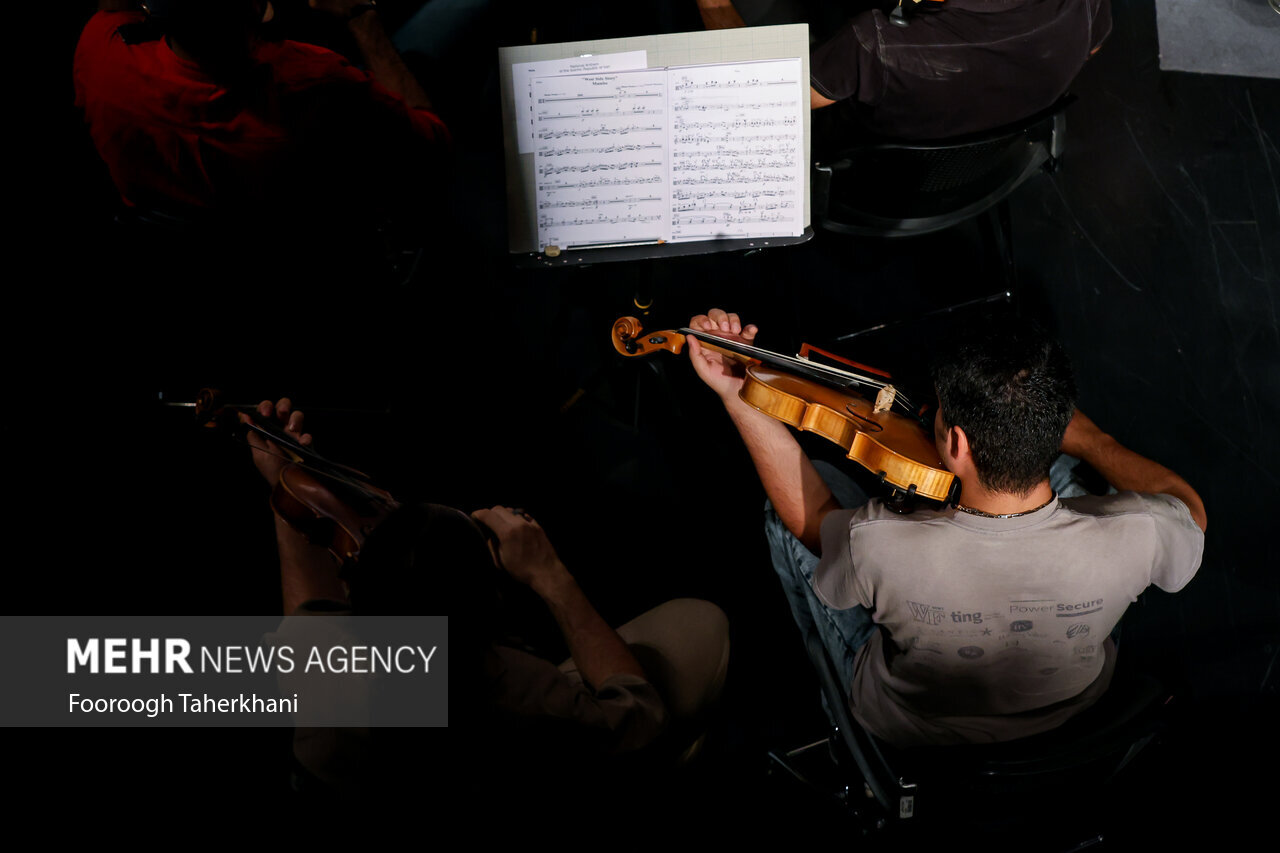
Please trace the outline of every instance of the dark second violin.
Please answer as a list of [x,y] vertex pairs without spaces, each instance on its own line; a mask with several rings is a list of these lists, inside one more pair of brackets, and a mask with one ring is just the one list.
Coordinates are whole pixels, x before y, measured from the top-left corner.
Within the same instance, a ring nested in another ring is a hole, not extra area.
[[615,349],[624,356],[642,356],[661,350],[681,354],[687,337],[693,336],[706,348],[745,363],[747,375],[739,396],[752,407],[799,430],[815,433],[837,444],[849,458],[866,468],[892,489],[891,499],[925,498],[948,503],[958,498],[959,480],[942,465],[931,432],[907,398],[887,380],[889,375],[881,373],[879,378],[814,362],[806,354],[815,348],[804,346],[801,355],[792,357],[764,350],[732,336],[687,328],[646,333],[635,317],[623,317],[616,321],[611,334]]
[[[199,423],[243,433],[253,432],[273,442],[289,463],[282,468],[277,482],[273,486],[270,502],[274,511],[292,527],[302,533],[311,543],[326,548],[345,565],[357,560],[368,535],[401,505],[390,493],[376,486],[360,471],[331,461],[299,442],[278,424],[262,417],[254,406],[222,404],[217,391],[206,389],[200,392],[195,408]],[[248,422],[242,422],[239,413],[247,414]]]

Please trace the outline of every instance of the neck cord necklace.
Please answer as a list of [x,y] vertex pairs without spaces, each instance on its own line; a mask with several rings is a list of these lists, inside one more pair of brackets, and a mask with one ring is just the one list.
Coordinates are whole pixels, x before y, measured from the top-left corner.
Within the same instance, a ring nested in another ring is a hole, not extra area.
[[1052,492],[1050,497],[1046,502],[1035,508],[1016,513],[1000,514],[994,514],[956,504],[956,508],[961,511],[970,514],[987,518],[1002,519],[1014,518],[1031,514],[1040,510],[1052,503],[1057,497],[1056,492]]

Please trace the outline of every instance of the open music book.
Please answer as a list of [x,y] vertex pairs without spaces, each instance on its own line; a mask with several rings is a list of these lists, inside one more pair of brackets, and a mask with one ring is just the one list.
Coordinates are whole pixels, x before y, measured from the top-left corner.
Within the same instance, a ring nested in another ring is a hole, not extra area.
[[576,248],[603,245],[800,235],[804,228],[805,153],[803,119],[808,89],[799,58],[538,77],[531,79],[538,247]]

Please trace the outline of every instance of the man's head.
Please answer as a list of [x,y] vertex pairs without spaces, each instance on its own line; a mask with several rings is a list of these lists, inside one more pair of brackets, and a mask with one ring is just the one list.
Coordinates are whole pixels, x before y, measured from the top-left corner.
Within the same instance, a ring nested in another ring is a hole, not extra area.
[[945,460],[956,455],[957,451],[967,452],[981,485],[991,491],[1025,495],[1047,478],[1050,466],[1058,454],[1063,435],[1074,412],[1076,389],[1072,368],[1058,343],[1033,322],[1016,318],[1003,318],[971,325],[937,355],[931,372],[940,404],[935,430],[940,452]]
[[161,29],[169,39],[204,66],[219,69],[237,64],[247,56],[256,27],[273,15],[271,3],[266,0],[144,0],[141,4],[149,19]]
[[409,503],[396,510],[370,534],[361,551],[360,559],[347,576],[354,611],[364,614],[411,614],[416,612],[445,613],[462,617],[466,627],[489,623],[498,605],[497,569],[484,530],[469,515],[451,507],[425,503]]

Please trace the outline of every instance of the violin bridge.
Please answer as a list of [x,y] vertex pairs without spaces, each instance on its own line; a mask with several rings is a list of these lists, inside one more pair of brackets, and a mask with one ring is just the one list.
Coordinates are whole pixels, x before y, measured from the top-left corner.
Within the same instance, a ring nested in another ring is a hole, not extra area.
[[891,385],[885,385],[877,394],[873,409],[873,413],[877,414],[889,411],[892,407],[897,393],[896,389]]

